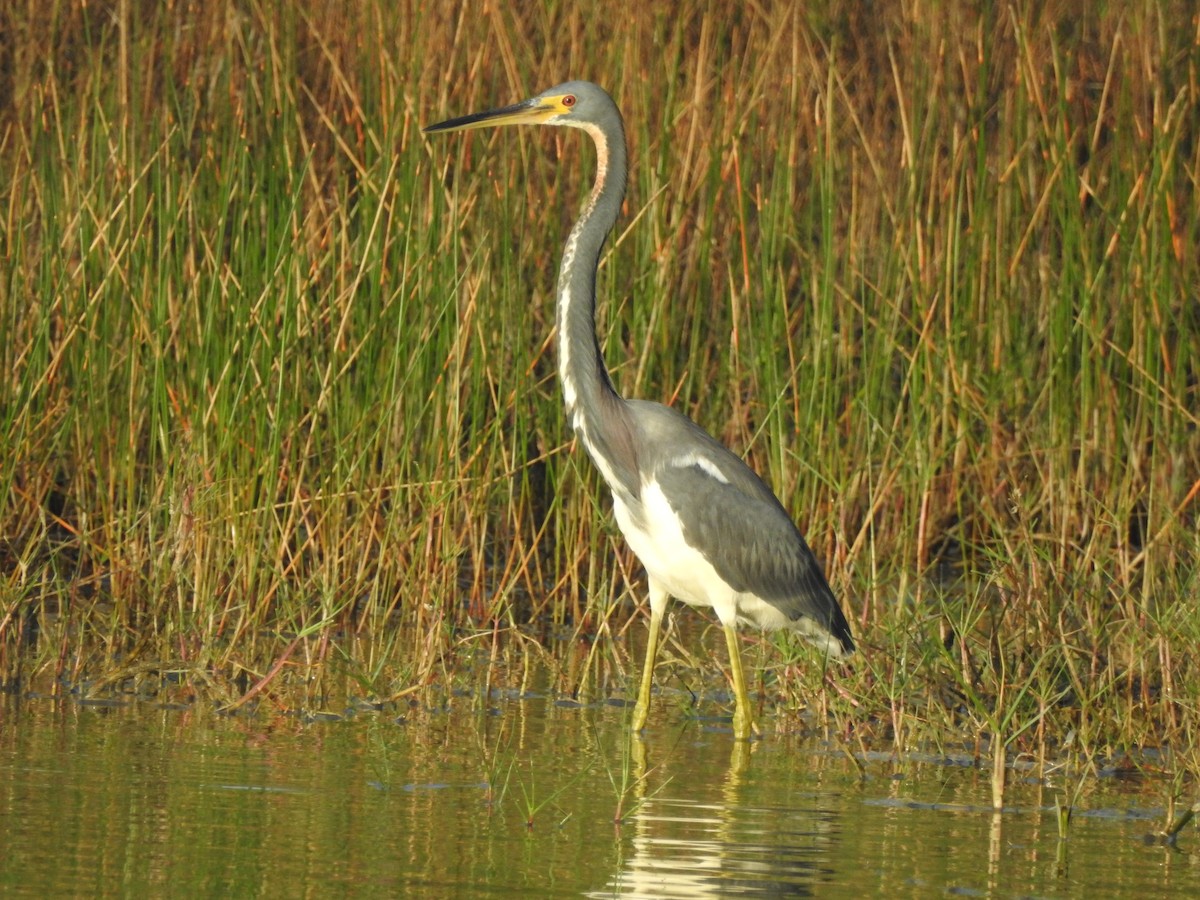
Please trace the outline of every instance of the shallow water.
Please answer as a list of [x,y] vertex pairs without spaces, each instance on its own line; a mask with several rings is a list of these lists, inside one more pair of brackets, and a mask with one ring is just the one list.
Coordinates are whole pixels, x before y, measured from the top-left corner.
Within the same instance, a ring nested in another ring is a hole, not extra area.
[[481,893],[525,896],[658,897],[821,895],[1155,896],[1196,895],[1200,884],[1200,834],[1190,826],[1175,849],[1145,845],[1143,835],[1161,826],[1167,785],[1106,778],[1089,780],[1065,841],[1058,840],[1053,813],[1056,787],[1013,772],[1007,810],[992,815],[987,773],[966,757],[897,760],[883,752],[852,761],[843,749],[806,738],[773,736],[748,747],[733,742],[724,723],[681,718],[667,703],[657,705],[645,741],[628,739],[625,708],[610,705],[582,706],[545,696],[511,693],[483,704],[465,695],[437,710],[361,713],[338,719],[264,715],[221,716],[198,710],[9,700],[0,723],[0,820],[4,821],[0,892],[9,895],[220,895],[377,894],[438,897]]

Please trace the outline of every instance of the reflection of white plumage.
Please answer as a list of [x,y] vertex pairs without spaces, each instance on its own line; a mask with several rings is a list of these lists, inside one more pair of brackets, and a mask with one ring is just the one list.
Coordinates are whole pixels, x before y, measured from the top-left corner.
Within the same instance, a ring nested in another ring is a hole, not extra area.
[[735,788],[724,801],[698,802],[693,799],[658,797],[645,800],[622,826],[622,836],[630,834],[618,869],[603,888],[584,895],[596,898],[644,898],[693,900],[734,896],[806,896],[820,884],[828,866],[829,842],[836,834],[836,819],[828,812],[789,805],[786,810],[750,806]]
[[505,124],[540,124],[581,128],[591,136],[597,148],[598,170],[595,184],[566,242],[557,287],[557,320],[560,379],[570,422],[612,491],[618,525],[648,573],[651,620],[645,666],[632,724],[637,731],[646,724],[660,625],[669,595],[695,606],[711,606],[725,628],[736,704],[732,730],[738,739],[748,739],[754,729],[735,632],[737,622],[796,630],[835,658],[849,655],[855,649],[847,622],[807,544],[774,494],[744,462],[686,417],[662,404],[621,398],[614,389],[601,355],[594,325],[596,272],[602,246],[618,217],[627,174],[625,138],[620,112],[608,94],[592,83],[575,81],[562,84],[519,104],[446,121],[424,131],[450,131]]

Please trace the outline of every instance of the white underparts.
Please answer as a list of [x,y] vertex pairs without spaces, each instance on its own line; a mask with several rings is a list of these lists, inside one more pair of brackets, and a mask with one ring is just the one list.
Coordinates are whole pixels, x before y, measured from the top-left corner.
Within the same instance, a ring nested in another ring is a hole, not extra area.
[[719,575],[702,553],[687,542],[678,517],[656,481],[643,481],[640,497],[640,516],[635,516],[618,495],[614,492],[614,512],[621,531],[651,578],[661,584],[671,596],[691,605],[712,607],[722,623],[735,624],[737,617],[737,594]]

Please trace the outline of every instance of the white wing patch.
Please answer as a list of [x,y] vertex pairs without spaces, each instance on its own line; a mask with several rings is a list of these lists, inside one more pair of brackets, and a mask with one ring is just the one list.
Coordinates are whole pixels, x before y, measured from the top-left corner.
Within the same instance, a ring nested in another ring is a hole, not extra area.
[[668,460],[668,465],[678,468],[689,468],[695,466],[722,484],[729,484],[729,480],[712,461],[695,453],[686,453]]

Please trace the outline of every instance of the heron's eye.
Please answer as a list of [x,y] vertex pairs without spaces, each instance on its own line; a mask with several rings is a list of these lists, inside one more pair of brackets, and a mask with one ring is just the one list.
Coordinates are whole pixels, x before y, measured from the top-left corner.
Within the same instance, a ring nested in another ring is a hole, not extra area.
[[569,108],[574,106],[576,103],[576,97],[573,95],[567,95],[562,98],[561,102],[564,106]]

